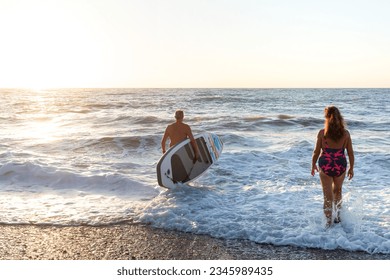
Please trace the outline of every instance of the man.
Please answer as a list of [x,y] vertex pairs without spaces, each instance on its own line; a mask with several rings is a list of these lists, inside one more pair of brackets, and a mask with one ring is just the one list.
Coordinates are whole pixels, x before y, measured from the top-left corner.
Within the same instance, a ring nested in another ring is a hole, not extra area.
[[161,142],[162,152],[165,153],[166,151],[166,142],[169,137],[170,139],[170,147],[171,147],[180,142],[188,138],[190,139],[192,147],[195,153],[194,163],[198,157],[199,152],[197,144],[193,136],[190,126],[184,123],[183,122],[184,116],[184,112],[181,110],[177,110],[175,113],[176,122],[173,123],[167,126],[163,137]]

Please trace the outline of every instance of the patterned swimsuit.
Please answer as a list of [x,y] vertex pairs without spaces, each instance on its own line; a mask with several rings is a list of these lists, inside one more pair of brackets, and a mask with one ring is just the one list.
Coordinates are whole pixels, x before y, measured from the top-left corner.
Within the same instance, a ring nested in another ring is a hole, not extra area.
[[329,148],[328,145],[326,138],[324,136],[325,147],[324,147],[321,155],[318,162],[320,167],[325,174],[331,177],[338,177],[340,176],[346,171],[347,163],[346,157],[344,153],[344,147],[339,149]]

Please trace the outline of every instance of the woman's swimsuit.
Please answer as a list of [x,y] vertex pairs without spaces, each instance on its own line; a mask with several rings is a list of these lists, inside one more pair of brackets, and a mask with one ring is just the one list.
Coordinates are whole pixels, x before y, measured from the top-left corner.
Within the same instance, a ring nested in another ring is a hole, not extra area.
[[320,167],[325,174],[331,177],[338,177],[340,176],[346,171],[347,163],[346,157],[344,153],[344,147],[339,149],[329,148],[328,145],[326,138],[324,137],[325,147],[324,147],[321,155],[318,162]]

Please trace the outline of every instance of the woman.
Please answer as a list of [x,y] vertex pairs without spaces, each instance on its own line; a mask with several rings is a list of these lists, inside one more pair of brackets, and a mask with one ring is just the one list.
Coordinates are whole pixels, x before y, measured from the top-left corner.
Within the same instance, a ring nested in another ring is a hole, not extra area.
[[[340,212],[342,196],[342,185],[346,175],[347,161],[343,150],[347,149],[350,166],[347,175],[350,180],[354,175],[353,169],[354,167],[354,155],[350,133],[345,128],[345,122],[338,108],[334,106],[325,107],[325,123],[324,128],[319,131],[315,148],[313,153],[311,175],[315,176],[315,171],[319,172],[321,182],[324,196],[324,213],[326,217],[326,227],[330,227],[333,222],[340,223]],[[334,207],[336,210],[336,216],[334,221],[332,217]],[[317,160],[320,155],[318,162],[319,170],[316,164]]]

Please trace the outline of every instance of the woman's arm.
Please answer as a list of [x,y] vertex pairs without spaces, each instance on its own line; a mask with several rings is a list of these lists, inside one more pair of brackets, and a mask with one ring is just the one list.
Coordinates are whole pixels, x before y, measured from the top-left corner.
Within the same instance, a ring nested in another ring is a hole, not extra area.
[[322,146],[322,131],[321,129],[317,135],[317,139],[315,147],[313,153],[312,158],[312,162],[311,175],[313,176],[315,175],[315,171],[319,171],[317,166],[316,163],[320,154]]
[[347,150],[349,160],[349,164],[350,166],[348,172],[348,177],[350,181],[354,175],[354,161],[355,161],[353,148],[351,136],[350,135],[348,131],[348,136],[346,148]]

